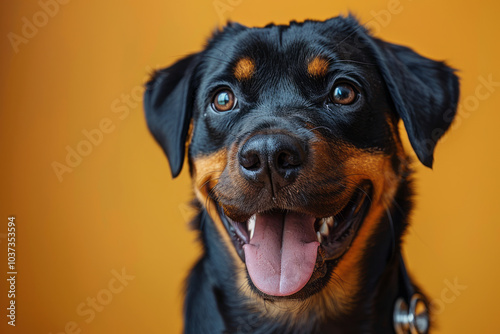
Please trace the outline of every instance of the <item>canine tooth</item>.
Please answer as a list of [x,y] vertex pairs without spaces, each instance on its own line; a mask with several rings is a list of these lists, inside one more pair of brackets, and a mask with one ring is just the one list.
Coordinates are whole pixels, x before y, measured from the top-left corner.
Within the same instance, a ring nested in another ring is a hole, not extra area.
[[319,231],[317,232],[316,233],[318,242],[322,243],[323,239],[323,238]]
[[329,228],[327,223],[323,222],[323,223],[320,227],[319,233],[320,231],[321,235],[326,236],[324,237],[328,236],[329,232]]
[[332,227],[334,223],[334,219],[331,215],[331,217],[325,218],[323,218],[323,223],[329,224],[327,225],[331,227]]
[[248,221],[247,225],[247,229],[248,229],[250,236],[250,241],[253,237],[255,228],[256,217],[254,214],[253,217],[252,215]]

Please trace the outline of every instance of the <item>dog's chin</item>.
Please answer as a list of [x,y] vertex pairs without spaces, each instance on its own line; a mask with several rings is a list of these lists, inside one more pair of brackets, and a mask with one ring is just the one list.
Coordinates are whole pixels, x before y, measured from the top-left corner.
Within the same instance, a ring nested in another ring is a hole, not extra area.
[[266,299],[278,300],[283,299],[296,299],[303,300],[317,293],[326,286],[338,262],[349,249],[371,206],[372,183],[363,181],[356,189],[341,209],[337,208],[332,216],[324,217],[318,217],[295,210],[273,209],[262,212],[253,213],[245,221],[236,221],[230,218],[224,211],[223,204],[219,203],[218,207],[220,216],[239,256],[246,266],[248,275],[248,281],[252,290]]

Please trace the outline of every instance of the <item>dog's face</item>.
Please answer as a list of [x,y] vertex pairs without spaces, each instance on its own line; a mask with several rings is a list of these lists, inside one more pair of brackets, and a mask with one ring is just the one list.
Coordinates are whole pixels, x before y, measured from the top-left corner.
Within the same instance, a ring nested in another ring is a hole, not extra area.
[[[237,280],[245,295],[279,301],[312,299],[321,291],[339,308],[355,296],[363,276],[361,264],[378,230],[390,228],[380,225],[408,168],[398,132],[398,121],[403,120],[413,147],[422,163],[430,167],[436,142],[448,127],[454,115],[458,94],[458,84],[452,70],[443,64],[421,57],[409,49],[383,42],[372,37],[352,18],[339,17],[323,22],[293,23],[289,26],[270,26],[252,29],[233,24],[214,36],[204,51],[186,58],[169,68],[158,72],[149,84],[146,94],[145,105],[149,126],[168,156],[173,176],[177,175],[182,167],[186,145],[195,194],[212,219],[234,265],[240,268]],[[340,278],[344,284],[338,285],[332,277]]]

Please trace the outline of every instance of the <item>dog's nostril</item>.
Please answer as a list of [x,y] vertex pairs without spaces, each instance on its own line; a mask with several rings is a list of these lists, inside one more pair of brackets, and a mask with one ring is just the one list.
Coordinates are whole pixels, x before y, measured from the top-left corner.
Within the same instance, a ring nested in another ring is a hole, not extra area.
[[254,171],[259,169],[261,165],[261,162],[257,153],[253,152],[245,152],[245,154],[240,154],[239,158],[239,162],[241,166],[247,170]]
[[298,156],[300,155],[293,152],[283,151],[278,154],[276,164],[279,169],[292,169],[300,166],[302,162],[300,157]]

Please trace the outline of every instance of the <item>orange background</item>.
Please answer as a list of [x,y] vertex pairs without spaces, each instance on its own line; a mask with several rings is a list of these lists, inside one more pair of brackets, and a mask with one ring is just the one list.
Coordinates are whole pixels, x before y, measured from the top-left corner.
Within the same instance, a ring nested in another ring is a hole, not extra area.
[[[375,30],[378,36],[390,41],[411,46],[425,56],[446,60],[460,71],[462,86],[462,106],[456,124],[436,150],[434,171],[417,164],[416,207],[406,239],[405,253],[409,269],[434,300],[438,316],[438,333],[494,333],[498,327],[500,225],[499,212],[500,167],[498,129],[500,121],[500,86],[483,87],[480,78],[500,83],[499,2],[481,0],[469,1],[395,0],[389,1],[271,1],[267,0],[149,1],[73,1],[61,5],[56,13],[45,22],[38,1],[4,2],[0,5],[0,134],[1,138],[0,229],[0,278],[6,273],[6,241],[7,217],[15,214],[17,225],[17,327],[6,326],[7,289],[4,278],[0,284],[0,333],[64,333],[66,327],[78,326],[82,333],[179,333],[182,327],[181,319],[183,280],[199,253],[194,234],[186,227],[190,214],[185,205],[191,196],[189,177],[185,170],[178,179],[172,181],[165,157],[148,133],[143,116],[141,86],[151,69],[166,66],[183,56],[200,49],[215,27],[230,19],[251,26],[261,26],[269,22],[285,23],[291,20],[324,19],[351,11]],[[86,138],[82,131],[97,129],[108,118],[110,129],[81,161],[59,181],[52,167],[53,162],[65,163],[68,146],[75,150]],[[14,50],[8,37],[11,32],[22,37],[24,17],[32,23],[34,15],[41,27]],[[97,298],[108,303],[92,318],[80,315],[77,308],[89,298]],[[121,272],[133,277],[118,293],[112,270]],[[216,4],[229,4],[225,12],[217,12]],[[462,287],[454,291],[447,287],[455,281]]]

